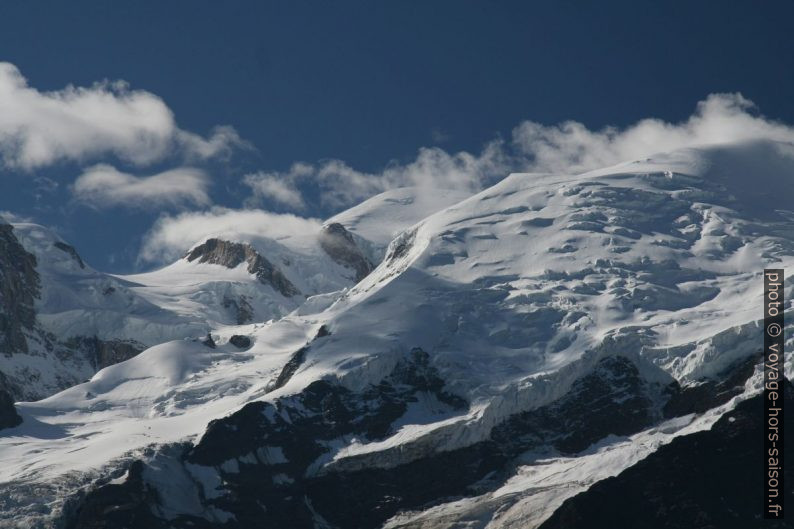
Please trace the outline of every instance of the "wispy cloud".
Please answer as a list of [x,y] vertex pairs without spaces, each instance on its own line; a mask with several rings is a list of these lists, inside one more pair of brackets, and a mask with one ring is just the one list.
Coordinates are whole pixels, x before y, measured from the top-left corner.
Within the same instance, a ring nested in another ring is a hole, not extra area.
[[184,212],[175,216],[168,215],[162,216],[144,237],[144,243],[139,254],[139,260],[145,262],[168,262],[183,256],[185,252],[195,244],[211,237],[225,237],[235,240],[245,239],[249,236],[260,236],[283,240],[294,236],[316,234],[320,229],[321,223],[318,219],[305,218],[290,214],[277,214],[261,210],[251,209],[235,210],[219,207],[215,207],[207,211],[195,212]]
[[107,164],[99,164],[89,168],[79,176],[72,186],[72,193],[77,200],[96,208],[103,208],[120,205],[130,207],[147,208],[188,204],[207,205],[211,202],[207,192],[210,181],[205,172],[199,169],[186,167],[171,170],[148,176],[136,176],[122,172]]
[[243,182],[251,188],[254,198],[297,209],[309,209],[315,211],[335,211],[354,204],[383,191],[399,187],[414,186],[426,188],[465,189],[473,192],[481,188],[483,184],[503,178],[512,166],[501,141],[492,141],[477,155],[462,152],[451,154],[439,148],[422,148],[414,161],[408,164],[391,163],[381,172],[373,173],[356,170],[342,160],[328,160],[318,164],[301,162],[293,164],[289,170],[284,172],[263,172],[247,175]]
[[7,223],[25,223],[33,221],[32,217],[24,216],[19,215],[10,211],[0,210],[0,224]]
[[143,261],[162,261],[178,257],[193,244],[210,235],[240,236],[247,233],[277,238],[318,229],[320,221],[252,209],[260,205],[276,205],[304,214],[321,215],[334,213],[388,189],[410,186],[418,187],[424,200],[433,201],[433,189],[455,189],[474,193],[500,180],[512,172],[553,172],[575,174],[684,148],[759,140],[767,140],[794,144],[794,127],[771,120],[758,113],[752,103],[738,94],[712,94],[699,103],[691,116],[680,123],[670,123],[657,119],[646,119],[626,128],[608,127],[593,131],[575,120],[550,126],[528,121],[520,123],[512,132],[510,140],[492,140],[478,153],[459,152],[451,153],[437,147],[422,148],[411,163],[390,163],[380,172],[359,171],[341,160],[328,160],[317,163],[297,162],[284,172],[256,172],[242,178],[253,194],[245,203],[251,209],[237,210],[214,208],[210,211],[161,217],[148,235],[140,256]]
[[273,203],[299,210],[332,212],[350,206],[384,190],[408,186],[463,189],[474,192],[490,185],[512,172],[549,172],[576,173],[644,158],[658,152],[665,152],[683,148],[763,139],[794,143],[794,128],[758,115],[753,103],[738,94],[713,94],[697,104],[695,112],[681,123],[670,123],[657,119],[646,119],[626,128],[609,127],[592,131],[580,122],[569,121],[556,125],[546,125],[526,120],[514,128],[510,140],[492,140],[478,153],[459,152],[451,153],[437,147],[421,148],[414,161],[404,164],[392,162],[379,172],[365,172],[357,170],[341,160],[330,160],[315,164],[298,162],[285,172],[261,172],[245,177],[244,182],[254,193],[249,205]]
[[303,164],[296,164],[286,176],[282,173],[275,173],[259,172],[247,175],[243,178],[243,182],[250,187],[255,197],[262,197],[295,210],[305,210],[306,204],[301,193],[296,186],[296,180],[302,177],[298,174],[305,168],[310,173],[314,173],[314,168]]
[[43,92],[31,87],[18,69],[12,63],[0,62],[0,162],[7,167],[30,170],[64,160],[83,162],[109,155],[115,156],[126,162],[141,166],[175,155],[191,160],[203,159],[228,153],[230,149],[245,144],[232,127],[218,127],[206,138],[178,127],[172,112],[160,98],[149,92],[132,89],[122,81],[96,83],[89,87],[68,86],[58,91]]
[[668,152],[684,148],[758,140],[794,142],[794,127],[768,119],[757,113],[754,104],[739,94],[712,94],[697,104],[695,112],[684,122],[670,123],[657,119],[644,119],[624,129],[608,127],[598,131],[591,131],[581,123],[569,121],[551,127],[528,121],[522,123],[513,130],[513,145],[517,151],[515,155],[533,171],[576,173],[644,158],[659,152]]

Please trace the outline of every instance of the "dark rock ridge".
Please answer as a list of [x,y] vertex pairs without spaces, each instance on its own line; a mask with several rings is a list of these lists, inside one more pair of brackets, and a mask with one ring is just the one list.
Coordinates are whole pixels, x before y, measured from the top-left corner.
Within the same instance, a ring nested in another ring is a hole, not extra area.
[[0,353],[10,355],[16,352],[28,352],[26,333],[34,328],[36,316],[34,304],[40,293],[40,279],[36,269],[37,261],[34,255],[26,251],[14,235],[12,226],[8,224],[0,224]]
[[119,484],[108,484],[93,491],[82,503],[75,519],[67,525],[68,529],[166,529],[168,524],[156,517],[151,511],[150,505],[159,501],[156,490],[145,483],[142,476],[144,467],[143,461],[137,460],[130,465],[125,481]]
[[229,343],[240,349],[248,349],[251,345],[251,340],[248,336],[240,335],[234,335],[229,338]]
[[[356,436],[369,440],[382,439],[391,432],[391,426],[422,393],[437,399],[452,413],[459,413],[468,406],[464,400],[444,390],[444,382],[430,365],[428,354],[415,348],[406,358],[399,362],[393,372],[379,383],[357,393],[325,380],[315,381],[299,394],[286,397],[274,402],[252,402],[228,417],[211,422],[201,440],[183,452],[180,463],[187,467],[200,465],[223,476],[224,490],[222,495],[209,498],[200,493],[206,506],[234,513],[235,518],[224,525],[213,525],[204,518],[186,514],[168,522],[170,526],[179,528],[224,527],[271,527],[314,528],[315,515],[310,506],[314,498],[309,498],[307,470],[319,458],[329,453],[329,442],[344,436]],[[108,484],[89,493],[78,505],[74,519],[79,520],[74,529],[116,527],[104,513],[113,513],[121,501],[126,506],[129,502],[107,491]],[[232,459],[241,460],[237,472],[224,472],[219,466]],[[156,513],[161,501],[152,495],[145,500]],[[139,524],[119,527],[139,528],[160,526]]]
[[286,297],[298,296],[301,292],[294,286],[284,274],[267,259],[259,254],[250,244],[231,242],[215,238],[211,238],[191,250],[185,257],[190,262],[197,261],[201,263],[216,264],[231,268],[235,268],[244,262],[248,264],[247,271],[256,276],[261,283],[272,287]]
[[14,400],[10,394],[4,390],[0,390],[0,430],[7,428],[12,428],[22,423],[22,419],[17,412],[14,404]]
[[216,343],[213,338],[211,334],[211,333],[208,332],[206,336],[201,342],[204,345],[210,348],[215,349],[216,347]]
[[18,384],[8,378],[4,373],[0,371],[0,391],[4,391],[10,395],[13,401],[15,398],[23,395],[22,391]]
[[[220,525],[187,513],[168,523],[177,528],[227,528],[270,527],[313,528],[320,518],[331,527],[364,529],[380,527],[386,520],[400,511],[425,508],[456,498],[481,494],[498,487],[512,475],[522,453],[541,447],[552,447],[563,453],[578,453],[609,434],[629,435],[657,423],[663,416],[663,398],[686,393],[686,388],[665,387],[645,381],[634,364],[625,357],[604,357],[592,372],[578,380],[564,397],[544,407],[511,416],[493,428],[488,439],[463,448],[440,452],[392,467],[317,472],[333,443],[354,436],[365,442],[379,440],[393,433],[393,425],[422,394],[441,402],[449,415],[463,412],[468,403],[444,390],[445,385],[424,351],[415,348],[385,379],[356,393],[326,380],[315,381],[300,393],[271,402],[252,402],[230,416],[211,422],[200,441],[183,452],[179,465],[199,465],[217,476],[222,486],[209,497],[201,496],[203,505],[234,514],[234,519]],[[748,372],[744,362],[732,367],[722,379],[747,377]],[[688,489],[687,481],[677,481],[679,488]],[[730,392],[722,392],[719,400],[730,398]],[[115,505],[110,500],[103,508],[112,509]],[[159,505],[152,500],[151,506],[156,513]],[[305,359],[310,343],[300,357]]]
[[355,241],[352,235],[340,223],[333,223],[324,226],[319,237],[320,244],[324,251],[337,263],[343,266],[353,269],[355,272],[355,281],[357,282],[364,278],[374,269],[374,265],[364,254]]
[[712,379],[704,379],[682,388],[675,382],[668,386],[666,393],[670,395],[663,409],[663,413],[666,418],[686,415],[692,413],[702,413],[727,401],[743,392],[745,382],[753,373],[756,364],[762,360],[763,353],[759,351],[758,353],[729,367],[719,376]]
[[638,431],[652,424],[658,412],[653,408],[651,395],[661,390],[644,382],[632,362],[619,356],[603,359],[594,371],[578,380],[568,394],[550,405],[511,416],[493,428],[488,439],[463,448],[438,453],[392,468],[373,468],[348,472],[333,472],[314,478],[307,485],[313,508],[337,528],[375,528],[400,511],[424,508],[463,496],[478,495],[497,488],[511,475],[517,458],[526,451],[549,445],[562,452],[574,453],[611,434],[624,435]]
[[[711,429],[675,439],[635,465],[616,476],[600,481],[585,491],[569,499],[542,525],[540,529],[584,529],[622,527],[641,527],[645,529],[717,529],[792,528],[794,524],[791,520],[763,520],[763,437],[764,417],[762,396],[757,396],[739,404],[736,408],[718,420]],[[794,420],[794,387],[786,382],[784,424]],[[789,509],[794,491],[794,475],[789,464],[784,471],[785,497]],[[783,450],[790,454],[794,448],[794,439],[790,433],[785,436]]]
[[282,387],[286,384],[297,371],[304,361],[307,353],[312,342],[320,338],[330,335],[330,332],[325,325],[322,325],[318,331],[314,339],[298,350],[293,354],[284,366],[275,381],[269,386],[268,391],[273,391]]
[[85,264],[79,255],[74,247],[68,244],[58,241],[54,243],[55,247],[67,253],[77,262],[81,269],[85,269]]

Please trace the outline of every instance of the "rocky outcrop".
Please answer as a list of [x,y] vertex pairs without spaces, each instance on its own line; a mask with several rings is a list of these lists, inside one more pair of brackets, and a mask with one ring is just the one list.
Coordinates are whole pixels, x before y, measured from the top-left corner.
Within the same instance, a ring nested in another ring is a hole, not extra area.
[[[319,458],[328,453],[333,439],[354,436],[369,440],[382,439],[392,432],[391,425],[407,411],[409,405],[423,395],[435,399],[450,411],[462,411],[468,405],[463,399],[447,392],[435,369],[429,365],[428,354],[416,348],[380,383],[356,393],[330,381],[315,381],[300,393],[273,402],[252,402],[228,417],[211,422],[200,442],[184,450],[180,463],[188,473],[222,477],[224,490],[207,495],[203,489],[197,493],[210,511],[234,512],[234,518],[223,524],[214,524],[194,513],[186,513],[169,521],[170,526],[179,528],[212,527],[280,527],[313,528],[316,515],[311,507],[316,491],[310,491],[309,467]],[[108,520],[119,504],[129,509],[138,508],[143,487],[137,485],[133,503],[126,493],[119,495],[118,485],[105,485],[89,493],[77,509],[79,522],[74,529],[113,527]],[[156,511],[161,507],[158,499],[150,494],[145,501]],[[132,528],[160,527],[140,524],[122,526]],[[225,465],[226,461],[235,461],[231,466]]]
[[256,276],[261,283],[272,287],[286,297],[292,297],[301,293],[280,270],[264,257],[259,254],[250,244],[231,242],[215,238],[211,238],[190,250],[184,258],[190,262],[197,261],[201,263],[216,264],[231,268],[235,268],[244,262],[248,264],[247,271]]
[[135,460],[129,467],[126,479],[122,483],[106,485],[90,493],[80,507],[73,522],[66,527],[72,529],[166,529],[168,524],[154,516],[150,506],[158,502],[156,490],[144,483],[142,476],[144,465],[141,460]]
[[68,254],[74,259],[81,269],[85,269],[85,265],[83,261],[79,255],[74,247],[61,241],[54,242],[55,247],[63,251]]
[[356,243],[352,235],[340,223],[332,223],[323,227],[319,239],[320,244],[324,251],[337,263],[351,269],[355,272],[355,281],[357,282],[364,278],[374,269],[374,265],[365,255]]
[[676,382],[671,383],[666,390],[669,397],[663,408],[663,413],[666,418],[681,416],[693,413],[702,413],[727,401],[743,392],[745,382],[752,374],[756,364],[762,360],[762,352],[758,353],[729,366],[715,377],[703,379],[683,387]]
[[27,352],[26,332],[33,329],[36,317],[34,304],[40,293],[40,279],[36,269],[37,261],[34,255],[26,251],[15,236],[11,225],[0,223],[0,353],[10,355],[16,352]]
[[[741,403],[732,411],[723,416],[711,429],[678,438],[620,474],[597,483],[587,490],[569,499],[542,525],[540,529],[588,529],[598,527],[641,527],[647,529],[671,529],[675,528],[710,529],[781,528],[793,526],[789,520],[763,520],[762,501],[762,475],[764,411],[762,397],[758,396]],[[794,419],[794,400],[791,383],[783,391],[786,399],[784,424]],[[785,497],[794,494],[794,474],[788,466],[784,471]],[[782,451],[790,453],[794,450],[794,438],[786,434]]]
[[455,497],[478,495],[501,486],[510,475],[515,458],[530,450],[551,446],[562,452],[576,452],[611,434],[626,434],[635,432],[652,423],[654,412],[650,393],[657,391],[642,380],[635,366],[625,358],[613,357],[602,360],[594,372],[579,379],[565,397],[546,406],[511,416],[494,428],[486,440],[458,449],[441,452],[390,468],[370,468],[348,472],[330,472],[313,479],[309,486],[313,507],[335,527],[344,528],[352,527],[371,528],[380,527],[387,519],[401,511],[429,507]]
[[0,390],[0,430],[7,428],[12,428],[22,423],[22,419],[17,412],[14,403],[12,396],[7,392],[3,390]]
[[215,349],[217,345],[212,336],[211,333],[207,333],[206,337],[201,341],[202,344],[212,349]]
[[[289,381],[303,363],[310,346],[311,342],[297,350],[290,358],[284,366],[275,381],[268,387],[268,391],[273,391],[282,387]],[[320,327],[313,341],[331,334],[324,325]]]
[[248,336],[240,335],[234,335],[230,337],[229,342],[230,343],[239,349],[248,349],[251,345],[251,340]]
[[[437,452],[388,468],[334,466],[318,471],[331,456],[329,449],[342,439],[358,438],[363,442],[381,441],[396,432],[393,426],[419,399],[433,398],[450,416],[464,412],[468,403],[445,390],[445,383],[429,362],[429,354],[415,348],[386,378],[359,391],[351,391],[329,380],[315,381],[298,394],[283,397],[274,402],[252,402],[228,417],[211,422],[200,442],[186,448],[177,464],[214,482],[211,497],[199,488],[197,493],[206,509],[234,513],[234,519],[222,524],[206,520],[197,513],[185,513],[170,521],[173,527],[257,527],[265,521],[271,527],[313,528],[321,519],[328,528],[380,528],[386,520],[403,510],[424,509],[452,498],[478,495],[501,486],[512,474],[517,458],[533,449],[552,448],[565,454],[576,454],[609,435],[631,435],[661,420],[664,397],[669,399],[672,389],[645,380],[630,359],[618,356],[604,358],[591,373],[579,379],[564,397],[546,406],[511,416],[493,428],[486,440],[462,448]],[[293,356],[294,369],[285,366],[287,381],[300,366],[311,346],[311,342]],[[727,375],[737,380],[748,375],[742,365]],[[111,502],[104,509],[114,509]]]

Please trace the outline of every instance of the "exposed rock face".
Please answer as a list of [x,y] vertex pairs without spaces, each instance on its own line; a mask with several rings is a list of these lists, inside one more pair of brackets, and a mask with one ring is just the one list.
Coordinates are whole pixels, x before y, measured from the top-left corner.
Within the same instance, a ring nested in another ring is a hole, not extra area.
[[192,249],[185,257],[189,262],[197,261],[201,263],[218,264],[230,268],[234,268],[244,262],[248,264],[247,269],[249,273],[254,274],[261,283],[272,287],[286,297],[292,297],[301,293],[280,270],[248,244],[225,241],[217,238],[212,238]]
[[343,266],[353,269],[355,272],[355,281],[357,282],[364,278],[374,269],[374,265],[369,260],[355,242],[353,237],[340,223],[333,223],[323,227],[319,240],[322,248],[335,262]]
[[12,396],[7,391],[0,390],[0,430],[7,428],[12,428],[22,423],[22,419],[18,414],[15,408]]
[[[757,396],[742,403],[724,416],[709,430],[678,438],[620,474],[597,483],[588,490],[568,499],[540,528],[545,529],[586,529],[598,527],[642,527],[648,529],[668,529],[685,527],[695,529],[783,528],[794,525],[789,521],[764,520],[762,509],[763,410],[762,397]],[[784,390],[786,401],[784,423],[794,419],[794,399],[790,383]],[[787,502],[794,493],[794,474],[788,465],[784,474]],[[786,434],[784,450],[789,453],[794,449],[794,438]]]
[[[425,352],[416,348],[383,380],[356,393],[329,381],[315,381],[300,393],[271,402],[253,402],[227,417],[212,422],[199,442],[185,449],[176,464],[217,484],[210,492],[199,485],[194,492],[206,509],[235,513],[234,518],[221,523],[203,518],[197,513],[185,513],[168,522],[175,528],[237,528],[262,526],[312,528],[322,520],[325,528],[376,528],[401,510],[424,509],[455,497],[478,495],[501,486],[510,475],[518,457],[530,450],[551,446],[564,453],[578,453],[608,435],[629,435],[652,425],[662,417],[663,396],[687,395],[686,391],[645,381],[632,361],[621,356],[603,358],[592,372],[578,380],[564,397],[544,407],[514,415],[494,427],[486,440],[458,449],[434,453],[388,468],[332,466],[320,471],[322,461],[328,461],[335,439],[354,436],[365,442],[379,441],[394,433],[394,424],[419,398],[433,398],[451,415],[463,412],[468,403],[448,392]],[[102,512],[112,512],[118,500],[97,488],[85,501],[103,506],[92,510],[99,518],[86,527],[105,527]],[[298,369],[311,343],[295,354],[287,379]],[[736,381],[750,375],[742,363],[725,376]],[[154,512],[161,512],[162,504],[152,495],[147,500]],[[731,397],[723,392],[715,405]],[[580,527],[608,527],[601,522]],[[690,454],[703,454],[701,448],[688,450]],[[735,446],[755,446],[745,440]]]
[[65,252],[71,256],[77,263],[81,269],[85,269],[85,265],[81,258],[74,247],[68,244],[58,241],[54,243],[55,247]]
[[529,450],[550,445],[561,451],[577,451],[610,434],[623,434],[638,431],[651,422],[654,413],[648,394],[655,389],[643,383],[635,366],[626,358],[605,358],[594,372],[580,379],[565,397],[547,406],[511,416],[494,428],[487,440],[459,449],[438,453],[392,468],[372,468],[346,472],[331,472],[319,477],[309,485],[313,507],[336,527],[378,528],[390,517],[402,510],[424,508],[452,497],[476,495],[499,487],[509,475],[514,459]]
[[150,505],[158,501],[156,491],[145,484],[142,478],[143,464],[140,460],[136,460],[130,465],[126,479],[123,483],[106,485],[92,492],[81,505],[74,521],[68,529],[165,529],[168,525],[153,515],[150,509]]
[[25,250],[14,235],[12,226],[8,224],[0,224],[0,353],[10,355],[16,352],[27,352],[28,347],[24,332],[33,330],[36,315],[34,305],[35,299],[39,297],[40,281],[36,268],[36,257]]
[[561,399],[547,406],[515,415],[496,427],[492,433],[492,439],[516,455],[522,451],[548,443],[565,455],[579,452],[608,435],[630,435],[652,424],[659,415],[659,410],[654,409],[654,397],[660,393],[662,388],[647,384],[640,376],[636,366],[629,360],[623,357],[607,357],[599,362],[593,372],[579,379],[571,390]]
[[[269,388],[269,391],[273,391],[282,387],[287,383],[303,363],[311,342],[295,352],[284,366],[276,379]],[[314,340],[330,335],[330,333],[324,325],[320,327]]]
[[[279,527],[312,528],[316,517],[310,505],[315,499],[308,487],[311,479],[306,477],[308,468],[320,457],[329,452],[329,441],[342,436],[354,435],[367,439],[381,439],[391,432],[391,424],[406,412],[408,406],[422,395],[431,396],[451,411],[465,409],[466,402],[444,390],[444,383],[428,362],[428,354],[416,348],[391,374],[378,384],[356,393],[328,381],[315,381],[299,394],[286,397],[274,403],[252,402],[228,417],[211,422],[200,442],[184,451],[181,463],[189,472],[203,472],[223,476],[224,490],[220,494],[197,492],[209,508],[235,513],[235,517],[224,525],[211,523],[200,517],[187,513],[169,522],[172,527]],[[110,527],[106,513],[112,513],[120,503],[129,504],[126,496],[120,497],[106,485],[88,494],[79,508],[80,524],[74,529]],[[161,504],[151,495],[146,501],[156,512]],[[229,460],[235,460],[235,470],[224,470],[219,467]],[[131,528],[159,527],[155,525],[126,525]]]
[[210,348],[215,349],[216,347],[216,343],[213,338],[211,334],[212,333],[208,333],[205,338],[201,343]]
[[66,341],[66,345],[77,353],[85,355],[91,363],[95,370],[97,371],[109,366],[129,359],[135,356],[145,349],[144,345],[133,341],[111,340],[102,340],[95,336],[90,337],[78,336],[70,339]]
[[251,340],[249,337],[241,335],[234,335],[228,340],[231,344],[240,349],[248,349],[251,345]]
[[700,383],[682,388],[675,382],[666,389],[670,396],[663,409],[664,416],[668,418],[685,415],[692,413],[702,413],[727,401],[734,396],[742,393],[745,381],[752,375],[755,365],[761,360],[762,352],[752,356],[729,367],[715,379],[703,379]]

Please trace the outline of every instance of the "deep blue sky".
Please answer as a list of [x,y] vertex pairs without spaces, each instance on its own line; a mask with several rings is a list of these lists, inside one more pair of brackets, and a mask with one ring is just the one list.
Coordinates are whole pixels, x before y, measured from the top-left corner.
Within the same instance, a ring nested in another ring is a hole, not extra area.
[[[622,126],[650,116],[676,121],[690,116],[696,102],[713,92],[742,92],[768,116],[794,123],[794,31],[794,2],[704,2],[475,1],[293,2],[138,1],[134,2],[10,2],[0,3],[0,60],[14,63],[37,90],[56,90],[68,84],[89,85],[100,79],[121,79],[164,98],[182,128],[206,135],[216,124],[230,124],[258,150],[235,158],[217,177],[231,180],[250,170],[285,170],[293,161],[338,158],[361,170],[377,170],[392,159],[411,160],[418,147],[435,144],[433,131],[443,131],[445,150],[475,150],[497,135],[505,136],[524,118],[550,125],[571,118],[597,129],[606,125]],[[142,234],[159,213],[118,211],[113,221],[104,221],[109,214],[81,207],[56,214],[33,211],[30,196],[19,191],[31,177],[0,169],[0,209],[35,215],[40,222],[54,224],[96,268],[130,270]],[[49,169],[45,173],[68,184],[80,169],[69,164]],[[228,206],[239,207],[239,197],[227,196]],[[127,258],[109,264],[110,253]]]

